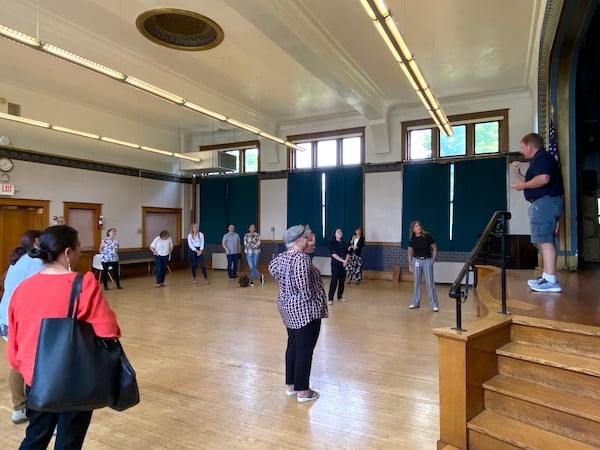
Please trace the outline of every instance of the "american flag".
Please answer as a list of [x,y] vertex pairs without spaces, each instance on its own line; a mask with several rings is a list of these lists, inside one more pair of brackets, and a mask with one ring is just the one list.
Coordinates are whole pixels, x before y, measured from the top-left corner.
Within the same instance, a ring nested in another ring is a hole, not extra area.
[[549,135],[548,152],[559,162],[558,148],[557,139],[556,129],[554,119],[554,117],[550,117]]

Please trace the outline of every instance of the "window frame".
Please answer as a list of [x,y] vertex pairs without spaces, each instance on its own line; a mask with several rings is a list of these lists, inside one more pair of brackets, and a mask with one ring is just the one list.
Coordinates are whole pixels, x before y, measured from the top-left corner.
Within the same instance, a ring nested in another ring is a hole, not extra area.
[[[401,146],[401,161],[410,163],[428,161],[449,161],[468,158],[475,158],[486,157],[505,154],[509,154],[508,143],[509,124],[508,109],[500,109],[467,114],[447,116],[451,126],[457,126],[466,125],[465,135],[466,143],[466,152],[464,155],[446,156],[440,156],[441,146],[440,131],[432,119],[424,119],[401,122],[402,137]],[[488,122],[498,122],[499,129],[498,136],[499,151],[492,153],[475,153],[475,125]],[[418,129],[431,129],[431,158],[410,159],[410,132]]]
[[[260,173],[261,167],[260,155],[261,155],[260,140],[251,140],[249,141],[241,141],[224,144],[220,144],[199,146],[199,152],[218,151],[222,152],[237,151],[239,152],[239,162],[240,168],[239,172],[232,172],[238,174],[256,174]],[[247,172],[246,169],[246,151],[256,149],[258,153],[257,171]]]
[[[311,143],[311,154],[312,158],[310,167],[296,168],[296,150],[292,149],[288,150],[288,161],[287,165],[289,170],[306,170],[325,169],[339,167],[344,167],[361,166],[365,164],[365,127],[357,127],[355,128],[341,129],[323,132],[319,132],[287,136],[287,140],[296,144],[302,144]],[[328,166],[317,166],[317,150],[318,142],[323,141],[329,141],[336,140],[336,164]],[[360,163],[343,165],[343,148],[342,144],[343,140],[351,137],[359,137],[361,141],[360,146]]]

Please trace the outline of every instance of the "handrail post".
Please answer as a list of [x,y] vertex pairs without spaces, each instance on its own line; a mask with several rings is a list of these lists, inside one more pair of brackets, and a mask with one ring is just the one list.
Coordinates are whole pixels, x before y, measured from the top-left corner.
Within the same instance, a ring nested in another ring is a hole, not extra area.
[[462,328],[462,301],[464,297],[464,292],[463,294],[462,288],[459,287],[456,298],[456,327],[451,328],[460,331],[467,331]]
[[503,213],[500,217],[501,237],[501,314],[507,315],[506,282],[506,222],[507,218]]

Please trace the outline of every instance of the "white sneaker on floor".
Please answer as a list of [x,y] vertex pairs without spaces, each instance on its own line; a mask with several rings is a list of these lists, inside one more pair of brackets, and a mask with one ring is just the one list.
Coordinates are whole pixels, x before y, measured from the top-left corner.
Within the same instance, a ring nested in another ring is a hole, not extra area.
[[527,280],[528,285],[531,286],[537,284],[544,279],[543,278],[541,275],[540,277],[539,277],[535,279],[531,279]]
[[530,285],[530,289],[537,292],[549,292],[558,293],[562,291],[561,285],[557,282],[553,283],[545,279],[543,279],[536,284]]
[[11,418],[11,419],[14,424],[19,424],[28,421],[28,418],[24,409],[21,410],[17,410],[13,411]]

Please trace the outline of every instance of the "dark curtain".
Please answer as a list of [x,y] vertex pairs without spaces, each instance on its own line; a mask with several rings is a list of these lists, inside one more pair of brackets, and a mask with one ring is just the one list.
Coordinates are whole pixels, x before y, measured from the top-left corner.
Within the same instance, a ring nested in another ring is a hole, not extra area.
[[200,229],[205,235],[205,244],[220,244],[229,224],[235,225],[237,231],[242,237],[252,222],[258,227],[258,175],[229,177],[211,177],[203,178],[200,182]]
[[450,246],[449,235],[450,173],[449,164],[424,163],[426,164],[408,164],[403,167],[402,234],[402,247],[407,249],[409,238],[409,226],[412,221],[419,220],[422,224],[424,229],[432,235],[440,250],[448,250]]
[[[342,228],[345,238],[350,237],[355,227],[362,226],[363,214],[363,184],[362,167],[351,167],[347,168],[325,169],[311,171],[291,172],[288,176],[288,202],[287,221],[288,227],[297,224],[309,224],[317,239],[317,246],[327,246],[335,228]],[[325,180],[325,233],[323,233],[322,212],[322,197],[323,175]]]
[[453,238],[451,251],[471,251],[494,212],[500,210],[507,210],[507,161],[505,157],[479,159],[455,162],[455,197]]
[[299,224],[309,224],[313,232],[318,239],[322,236],[321,217],[321,172],[310,171],[302,172],[292,172],[288,174],[287,191],[287,227]]
[[332,235],[336,228],[341,228],[344,234],[344,240],[348,240],[352,235],[356,227],[363,227],[363,182],[362,167],[351,167],[349,168],[340,168],[325,171],[326,181],[326,205],[327,205],[325,217],[326,231],[325,241],[328,243]]

